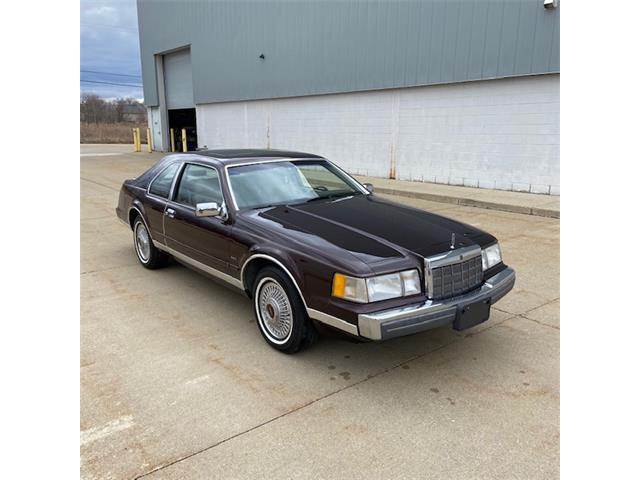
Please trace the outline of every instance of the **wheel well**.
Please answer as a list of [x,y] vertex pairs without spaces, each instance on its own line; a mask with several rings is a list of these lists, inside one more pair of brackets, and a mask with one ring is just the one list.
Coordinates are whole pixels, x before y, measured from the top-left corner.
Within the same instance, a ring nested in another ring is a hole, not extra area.
[[136,210],[137,209],[131,208],[129,211],[128,218],[131,229],[133,229],[134,223],[135,218],[141,214]]
[[274,267],[281,271],[282,269],[278,264],[268,259],[264,258],[257,258],[250,261],[245,267],[243,274],[243,287],[248,296],[251,298],[252,292],[252,287],[255,280],[258,274],[263,268],[268,267]]

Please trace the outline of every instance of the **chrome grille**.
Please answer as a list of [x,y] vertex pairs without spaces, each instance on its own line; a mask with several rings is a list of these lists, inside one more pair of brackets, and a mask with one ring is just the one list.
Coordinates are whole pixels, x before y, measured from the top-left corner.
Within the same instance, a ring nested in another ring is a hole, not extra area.
[[478,287],[482,283],[483,277],[481,251],[479,247],[467,247],[463,249],[453,250],[444,254],[425,259],[427,291],[429,298],[436,300],[450,298],[465,293]]

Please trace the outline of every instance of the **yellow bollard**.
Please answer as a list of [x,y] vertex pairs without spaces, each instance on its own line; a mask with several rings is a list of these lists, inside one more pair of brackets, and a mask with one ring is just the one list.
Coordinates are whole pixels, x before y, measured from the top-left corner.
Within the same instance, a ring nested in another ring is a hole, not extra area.
[[153,147],[153,142],[151,134],[151,129],[149,128],[147,128],[147,149],[149,153],[152,153]]
[[136,129],[134,128],[132,128],[133,140],[134,152],[137,152],[137,144]]
[[141,152],[141,143],[140,128],[137,128],[135,129],[136,133],[136,152]]
[[182,146],[183,152],[187,152],[187,141],[186,130],[184,127],[182,130]]
[[171,152],[175,152],[175,137],[174,130],[172,127],[170,130],[170,138],[171,148]]

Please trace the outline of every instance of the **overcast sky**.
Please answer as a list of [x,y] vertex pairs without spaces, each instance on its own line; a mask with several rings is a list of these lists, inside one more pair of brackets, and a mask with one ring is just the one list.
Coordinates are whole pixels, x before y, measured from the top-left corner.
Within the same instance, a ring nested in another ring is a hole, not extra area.
[[142,87],[114,85],[89,82],[100,82],[135,85],[142,85],[140,61],[136,0],[81,0],[80,5],[81,38],[80,79],[81,92],[93,92],[105,98],[128,97],[143,99]]

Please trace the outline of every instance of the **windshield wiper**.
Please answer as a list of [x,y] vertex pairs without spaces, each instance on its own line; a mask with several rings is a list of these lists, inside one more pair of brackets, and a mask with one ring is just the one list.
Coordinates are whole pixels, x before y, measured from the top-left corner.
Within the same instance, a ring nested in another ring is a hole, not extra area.
[[339,193],[331,194],[323,196],[319,196],[314,198],[312,198],[304,202],[307,203],[314,202],[320,200],[329,200],[346,197],[350,197],[358,194],[361,192],[341,192]]
[[283,204],[268,204],[266,205],[261,205],[249,208],[251,209],[249,210],[257,210],[261,209],[277,207]]

